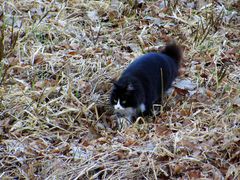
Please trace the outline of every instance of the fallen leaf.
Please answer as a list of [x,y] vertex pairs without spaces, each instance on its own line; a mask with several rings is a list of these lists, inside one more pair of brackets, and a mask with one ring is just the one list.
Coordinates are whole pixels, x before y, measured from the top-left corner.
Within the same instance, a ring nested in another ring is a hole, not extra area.
[[23,126],[24,125],[22,121],[17,121],[12,127],[10,130],[10,132],[12,132],[16,130],[21,129]]
[[182,109],[181,108],[180,113],[182,116],[187,116],[191,115],[191,110],[189,109]]
[[188,79],[183,79],[185,80],[178,80],[172,85],[175,87],[180,88],[178,89],[191,90],[191,91],[194,90],[196,88],[196,84],[192,82],[192,81]]
[[238,97],[233,100],[233,105],[237,107],[240,107],[240,97]]
[[44,62],[44,58],[42,54],[37,54],[34,58],[34,64],[43,64]]
[[180,164],[176,164],[175,166],[174,164],[172,168],[171,168],[173,172],[174,175],[177,175],[183,172],[185,168],[185,166]]
[[103,144],[108,143],[108,141],[106,137],[101,137],[97,139],[97,141],[99,144]]
[[70,51],[69,53],[68,51],[68,55],[69,55],[73,56],[78,54],[78,52],[74,51]]
[[45,81],[43,80],[39,80],[41,81],[38,81],[34,84],[35,88],[43,89],[45,86]]
[[213,97],[213,93],[214,95],[213,91],[206,89],[206,95],[209,97]]
[[166,136],[172,133],[173,132],[169,129],[170,128],[165,125],[156,125],[155,130],[156,135],[161,136]]
[[89,140],[85,138],[85,139],[82,140],[81,144],[86,147],[90,145]]
[[97,11],[93,10],[95,11],[89,11],[88,10],[87,15],[91,21],[95,22],[99,20],[98,14]]
[[188,172],[187,173],[190,179],[197,179],[201,178],[201,171],[199,170],[192,170]]
[[7,63],[11,66],[17,65],[19,62],[19,58],[15,57],[10,57],[7,59]]
[[188,91],[184,89],[182,89],[175,87],[174,92],[175,93],[179,94],[184,96],[184,95],[188,94]]
[[141,49],[139,45],[134,43],[132,43],[128,44],[127,48],[128,47],[134,52],[141,52]]
[[119,158],[117,159],[126,159],[128,155],[128,151],[120,149],[120,151],[119,149],[116,153],[115,151],[115,155]]
[[124,146],[128,147],[134,145],[138,145],[138,142],[134,139],[128,139],[124,142]]
[[186,147],[190,149],[191,150],[197,150],[198,149],[197,145],[192,142],[191,142],[188,140],[182,140],[177,143],[177,144],[182,147]]

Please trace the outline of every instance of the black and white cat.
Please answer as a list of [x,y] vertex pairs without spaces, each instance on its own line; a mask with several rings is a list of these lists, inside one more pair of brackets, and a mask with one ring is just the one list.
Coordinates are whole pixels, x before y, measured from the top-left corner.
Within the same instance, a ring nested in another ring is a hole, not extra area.
[[118,81],[114,83],[112,91],[110,97],[110,102],[118,116],[125,117],[127,121],[131,122],[133,117],[150,114],[152,109],[152,105],[157,102],[161,102],[163,94],[166,90],[170,88],[172,83],[177,76],[180,62],[182,57],[182,53],[180,47],[175,44],[176,43],[171,43],[166,46],[164,50],[159,53],[149,53],[141,56],[131,63],[122,74]]

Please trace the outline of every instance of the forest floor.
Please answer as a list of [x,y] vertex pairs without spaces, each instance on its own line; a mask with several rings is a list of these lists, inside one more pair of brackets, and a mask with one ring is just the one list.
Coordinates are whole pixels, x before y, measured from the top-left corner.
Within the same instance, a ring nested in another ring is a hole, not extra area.
[[[0,8],[0,179],[144,179],[240,179],[240,1],[193,1],[183,0],[178,1],[162,0],[96,1],[88,0],[50,1],[2,0]],[[180,74],[169,94],[165,97],[163,103],[155,116],[142,118],[127,128],[120,131],[116,129],[116,120],[109,103],[109,95],[112,85],[111,80],[118,78],[123,69],[133,60],[140,55],[152,51],[158,51],[173,39],[179,43],[184,51],[184,59],[181,65]]]

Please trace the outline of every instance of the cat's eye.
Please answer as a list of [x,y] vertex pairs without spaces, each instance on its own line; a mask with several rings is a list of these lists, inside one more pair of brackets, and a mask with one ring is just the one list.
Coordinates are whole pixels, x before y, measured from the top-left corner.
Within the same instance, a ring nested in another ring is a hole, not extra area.
[[123,100],[122,103],[125,104],[126,104],[126,100]]
[[115,104],[116,103],[119,102],[115,99],[113,100]]

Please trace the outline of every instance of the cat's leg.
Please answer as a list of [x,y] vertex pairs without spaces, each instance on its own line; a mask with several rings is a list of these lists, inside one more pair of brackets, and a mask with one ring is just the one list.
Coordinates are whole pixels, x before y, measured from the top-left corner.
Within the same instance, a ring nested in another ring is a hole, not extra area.
[[152,113],[152,108],[149,108],[141,114],[143,114],[143,116],[150,116],[154,113]]
[[151,108],[152,109],[150,105],[146,103],[141,103],[139,106],[138,116],[148,116],[152,114]]
[[139,106],[139,109],[141,113],[145,112],[146,110],[146,108],[145,103],[141,103]]

